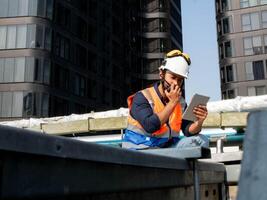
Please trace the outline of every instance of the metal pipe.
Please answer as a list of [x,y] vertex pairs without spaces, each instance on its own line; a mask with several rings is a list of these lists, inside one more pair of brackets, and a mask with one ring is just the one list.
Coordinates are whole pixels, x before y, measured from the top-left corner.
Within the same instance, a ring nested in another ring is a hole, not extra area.
[[217,140],[216,145],[216,153],[223,153],[224,152],[223,149],[223,138],[221,138]]
[[192,160],[193,167],[193,171],[194,185],[194,200],[200,200],[200,192],[199,179],[198,170],[196,166],[197,162],[196,164],[197,160],[195,159]]

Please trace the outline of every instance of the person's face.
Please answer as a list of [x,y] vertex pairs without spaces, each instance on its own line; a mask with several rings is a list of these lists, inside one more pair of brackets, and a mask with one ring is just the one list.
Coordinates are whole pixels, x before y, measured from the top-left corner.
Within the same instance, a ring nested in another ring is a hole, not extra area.
[[166,82],[170,85],[175,84],[173,85],[178,85],[180,87],[182,86],[184,79],[185,78],[179,75],[177,75],[167,70],[165,73],[166,74],[161,74],[160,76],[165,79]]

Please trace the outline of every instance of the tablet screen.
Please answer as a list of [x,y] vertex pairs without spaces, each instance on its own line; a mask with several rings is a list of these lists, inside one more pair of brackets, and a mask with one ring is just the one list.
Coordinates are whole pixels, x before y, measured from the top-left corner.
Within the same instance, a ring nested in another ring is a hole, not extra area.
[[208,96],[198,95],[200,94],[195,94],[192,98],[192,99],[189,105],[183,114],[183,117],[182,118],[186,120],[195,121],[197,120],[193,112],[193,108],[196,106],[201,105],[199,104],[204,105],[206,105],[209,99],[209,97]]

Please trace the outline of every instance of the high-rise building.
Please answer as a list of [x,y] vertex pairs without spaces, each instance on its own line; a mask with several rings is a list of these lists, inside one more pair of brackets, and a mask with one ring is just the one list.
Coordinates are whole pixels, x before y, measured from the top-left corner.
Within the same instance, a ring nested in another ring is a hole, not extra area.
[[114,109],[126,105],[127,96],[157,79],[158,68],[164,57],[164,53],[173,48],[182,49],[182,42],[181,11],[180,0],[44,0],[0,0],[0,120],[33,117],[46,117],[88,112],[95,110]]
[[221,90],[223,99],[230,99],[239,96],[249,96],[262,95],[267,93],[267,12],[267,0],[216,0],[216,14],[218,38],[220,71],[221,77]]

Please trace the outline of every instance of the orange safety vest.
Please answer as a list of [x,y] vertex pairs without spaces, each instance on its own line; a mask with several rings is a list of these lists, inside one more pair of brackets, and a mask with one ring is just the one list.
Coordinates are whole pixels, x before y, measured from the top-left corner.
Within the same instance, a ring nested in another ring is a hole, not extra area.
[[[166,123],[161,126],[160,129],[152,133],[152,137],[163,138],[165,138],[178,137],[181,128],[182,118],[182,108],[181,104],[177,104],[173,112],[170,116],[169,118],[168,125]],[[144,96],[148,101],[152,108],[154,112],[154,113],[158,113],[162,111],[164,109],[165,105],[163,104],[154,87],[150,87],[141,91]],[[142,134],[146,136],[151,136],[151,133],[147,133],[138,121],[136,120],[129,114],[128,119],[128,125],[127,129],[132,131],[136,133]],[[132,95],[128,97],[127,101],[129,109],[130,111],[132,106],[132,102],[134,95]]]

